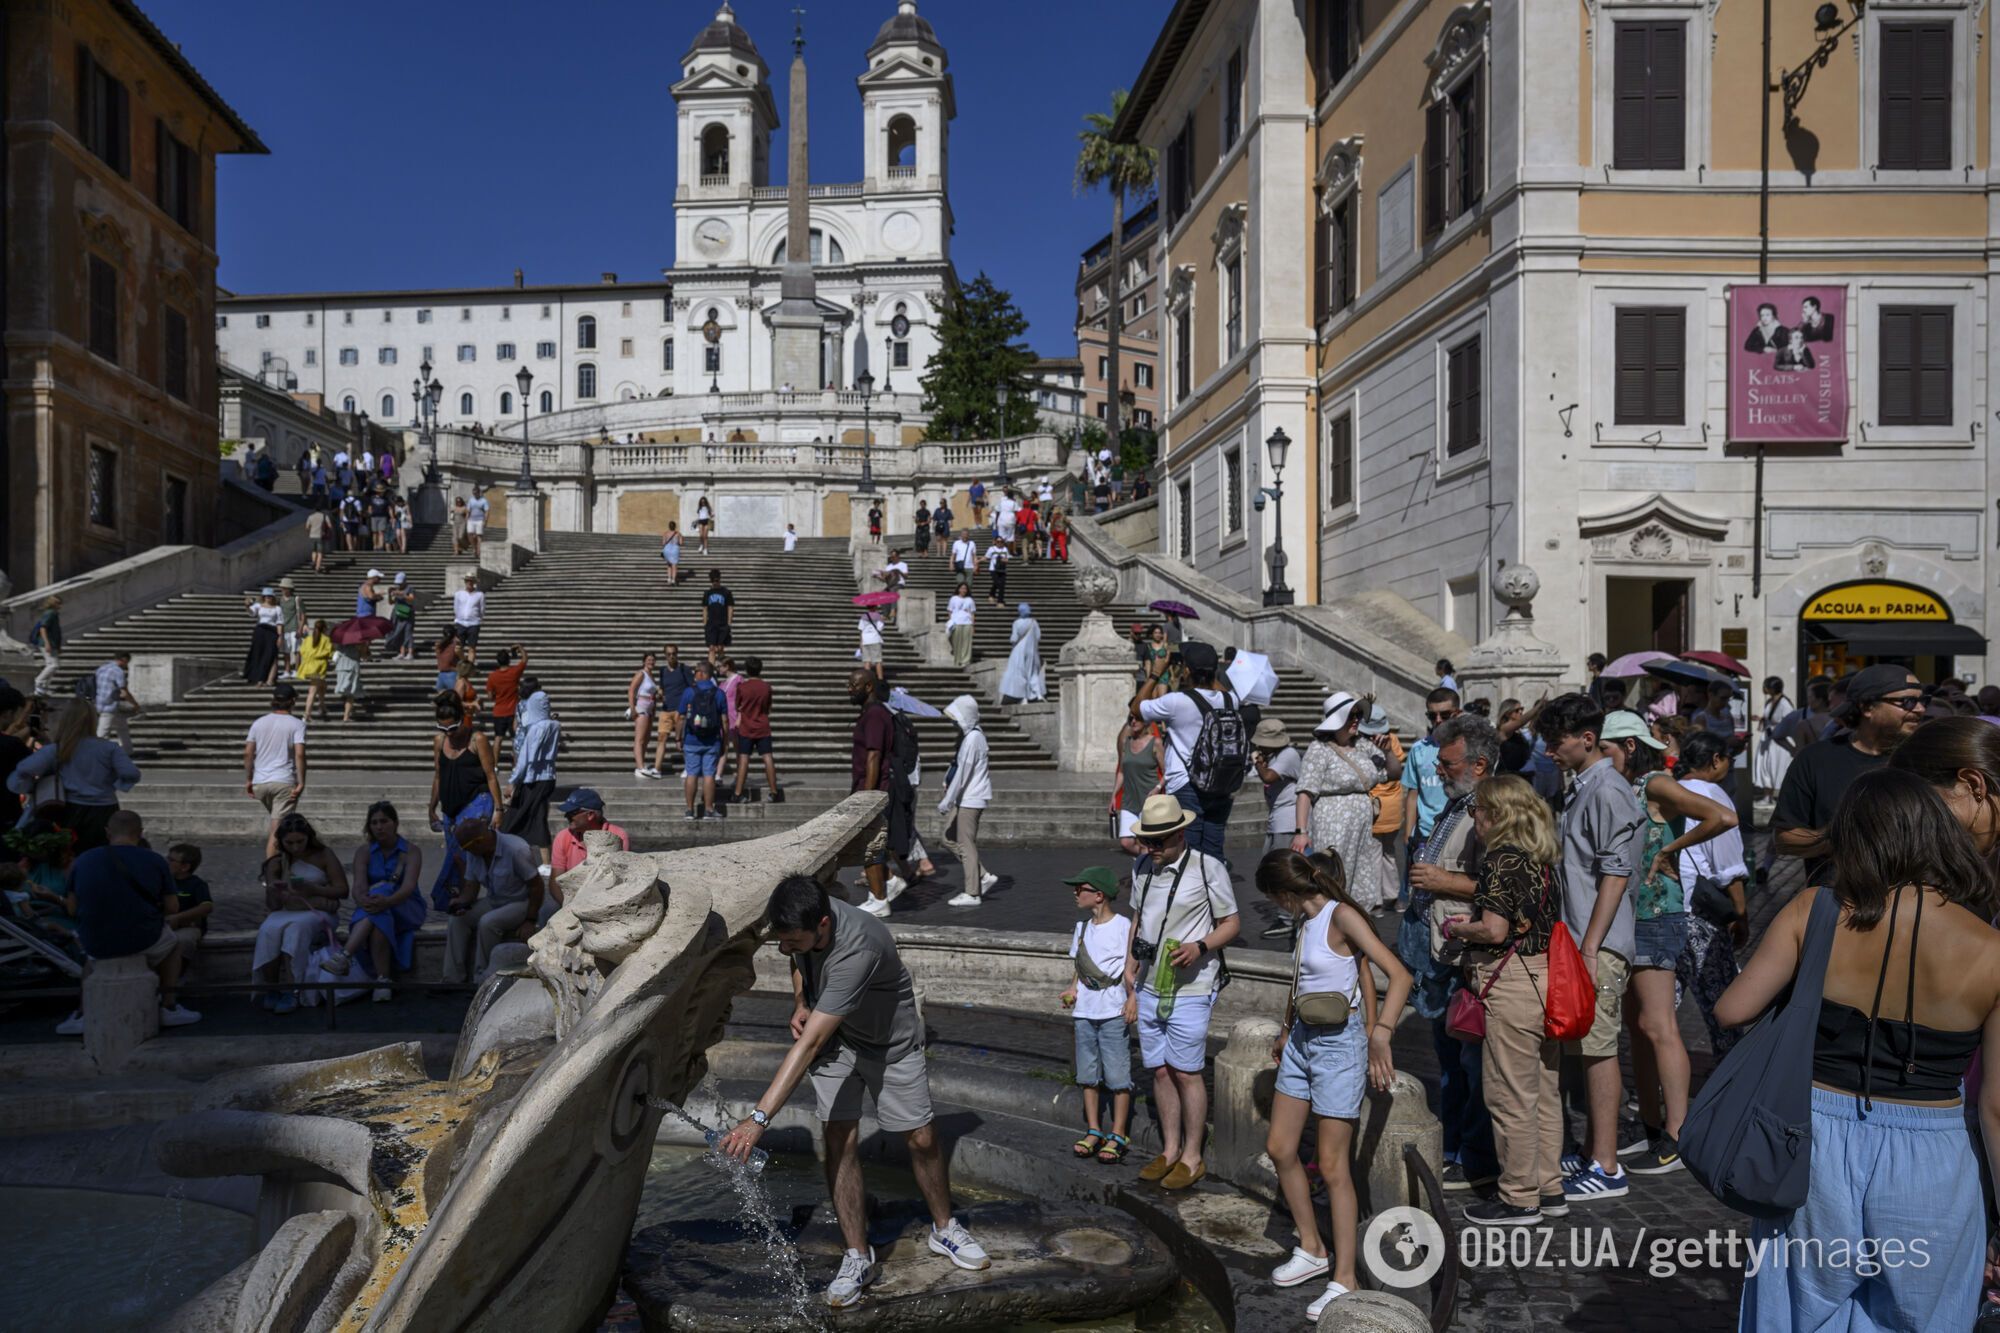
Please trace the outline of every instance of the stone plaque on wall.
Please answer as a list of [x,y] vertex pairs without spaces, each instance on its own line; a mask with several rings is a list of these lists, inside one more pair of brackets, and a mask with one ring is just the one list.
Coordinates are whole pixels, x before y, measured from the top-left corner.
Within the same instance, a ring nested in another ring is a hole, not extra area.
[[1382,187],[1377,196],[1378,215],[1376,232],[1378,248],[1377,263],[1378,272],[1388,272],[1397,266],[1412,251],[1414,234],[1415,179],[1413,166],[1407,166]]
[[718,535],[753,537],[780,537],[784,531],[783,498],[774,494],[761,495],[722,495],[715,498],[716,530]]

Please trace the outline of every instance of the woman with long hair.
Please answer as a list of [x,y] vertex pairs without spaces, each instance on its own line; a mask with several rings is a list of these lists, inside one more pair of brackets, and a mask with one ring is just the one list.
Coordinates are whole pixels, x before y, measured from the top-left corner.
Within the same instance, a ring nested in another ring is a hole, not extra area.
[[1752,767],[1753,788],[1760,794],[1775,793],[1781,788],[1792,760],[1792,751],[1782,744],[1778,734],[1779,724],[1793,712],[1793,703],[1785,693],[1782,679],[1774,674],[1763,681],[1764,708],[1757,724],[1757,736]]
[[279,646],[284,614],[275,588],[267,586],[256,596],[246,594],[244,601],[246,609],[254,621],[253,634],[243,669],[243,678],[248,684],[269,686],[275,683],[280,660]]
[[1551,810],[1523,777],[1506,773],[1482,779],[1473,795],[1473,823],[1485,851],[1469,915],[1446,918],[1444,934],[1469,946],[1465,955],[1471,991],[1484,997],[1487,1037],[1481,1049],[1483,1083],[1501,1169],[1497,1199],[1468,1206],[1465,1220],[1477,1226],[1528,1225],[1542,1221],[1545,1207],[1558,1217],[1567,1212],[1560,1163],[1564,1125],[1559,1085],[1560,1044],[1545,1037],[1544,1020],[1549,939],[1554,923],[1562,918],[1561,857]]
[[1128,715],[1118,734],[1117,751],[1120,791],[1116,821],[1119,844],[1127,854],[1136,858],[1145,852],[1135,837],[1145,799],[1161,789],[1164,769],[1164,745],[1154,724]]
[[[306,981],[314,950],[332,943],[337,935],[339,909],[348,892],[345,871],[306,818],[295,813],[275,822],[267,841],[263,877],[267,916],[258,929],[251,970],[253,979],[260,982]],[[296,1009],[301,1001],[296,991],[262,991],[259,1001],[264,1008],[283,1015]]]
[[49,820],[73,834],[75,855],[106,844],[106,825],[119,808],[117,792],[128,791],[140,781],[140,771],[122,746],[96,736],[97,716],[87,694],[72,698],[61,713],[50,742],[20,762],[6,780],[8,789],[26,798],[27,812]]
[[[1354,1133],[1366,1085],[1387,1091],[1395,1075],[1389,1040],[1412,987],[1411,974],[1376,932],[1366,913],[1348,896],[1338,861],[1280,848],[1262,858],[1256,872],[1256,886],[1284,914],[1301,920],[1290,1001],[1273,1057],[1278,1066],[1267,1147],[1300,1240],[1272,1278],[1286,1288],[1331,1275],[1326,1291],[1307,1308],[1308,1319],[1317,1319],[1328,1302],[1357,1287],[1358,1205],[1351,1170]],[[1319,1117],[1318,1163],[1331,1217],[1331,1257],[1320,1235],[1315,1208],[1299,1151],[1308,1113]],[[1371,963],[1388,977],[1388,993],[1379,1007],[1363,981],[1364,963]]]
[[503,805],[492,746],[485,734],[479,731],[460,694],[443,690],[435,698],[436,733],[433,743],[433,780],[426,818],[432,830],[445,836],[445,853],[431,891],[432,905],[444,910],[457,886],[462,867],[455,831],[461,819],[480,818],[499,826]]
[[[1744,1282],[1739,1325],[1744,1331],[1847,1328],[1970,1329],[1977,1313],[1986,1236],[1978,1157],[1962,1103],[1961,1082],[1975,1053],[1980,1057],[1979,1121],[1988,1168],[2000,1165],[2000,933],[1985,926],[1994,908],[1992,869],[1936,787],[1916,772],[1886,766],[1855,777],[1825,829],[1832,884],[1802,890],[1777,914],[1738,979],[1716,1004],[1717,1021],[1737,1027],[1757,1019],[1797,978],[1809,915],[1822,894],[1830,894],[1838,912],[1820,997],[1812,1070],[1809,1186],[1804,1204],[1782,1219],[1752,1222],[1751,1242],[1770,1256]],[[1828,1244],[1892,1236],[1923,1263],[1833,1265],[1816,1260]]]
[[708,555],[708,541],[714,520],[712,507],[706,493],[698,498],[695,511],[695,525],[697,529],[699,544],[699,553]]
[[669,521],[666,531],[662,534],[661,557],[666,566],[670,585],[676,585],[679,581],[678,566],[681,558],[682,536],[676,521]]
[[1302,853],[1309,849],[1337,852],[1346,871],[1346,891],[1352,900],[1370,912],[1383,902],[1379,852],[1372,835],[1376,807],[1370,791],[1387,777],[1386,760],[1374,744],[1357,744],[1360,723],[1372,713],[1373,699],[1338,691],[1323,702],[1323,718],[1305,752],[1298,787],[1298,804],[1293,849]]
[[633,725],[634,777],[657,778],[661,776],[660,771],[648,766],[646,756],[646,742],[651,734],[655,713],[661,710],[656,654],[648,652],[643,655],[641,665],[628,682],[628,704],[626,715]]
[[1690,1064],[1675,1012],[1676,970],[1688,937],[1686,892],[1680,880],[1680,853],[1737,826],[1735,810],[1680,785],[1662,766],[1665,743],[1657,739],[1643,718],[1625,709],[1607,714],[1599,742],[1618,772],[1632,787],[1646,812],[1643,848],[1636,873],[1635,916],[1636,955],[1632,960],[1624,1021],[1632,1040],[1633,1070],[1646,1144],[1627,1149],[1635,1159],[1628,1169],[1637,1174],[1662,1174],[1681,1169],[1677,1139],[1689,1104]]
[[[418,890],[423,854],[400,836],[398,814],[393,804],[382,799],[369,806],[364,823],[365,842],[356,850],[352,862],[354,908],[346,944],[325,961],[326,970],[338,976],[348,973],[351,959],[359,958],[368,974],[382,984],[413,967],[415,937],[427,914],[427,905]],[[384,983],[375,988],[372,999],[383,1003],[393,998],[393,991]]]
[[[1748,942],[1748,919],[1745,887],[1749,874],[1742,834],[1734,827],[1707,841],[1685,847],[1679,854],[1679,880],[1687,899],[1687,940],[1674,971],[1682,989],[1693,996],[1709,1030],[1712,1056],[1720,1060],[1740,1036],[1714,1019],[1714,1005],[1739,973],[1734,948]],[[1733,765],[1729,739],[1713,732],[1692,732],[1682,741],[1674,779],[1685,789],[1729,808],[1732,800],[1724,787]]]
[[317,706],[321,719],[325,720],[325,702],[329,673],[336,647],[330,636],[328,625],[324,618],[314,621],[311,632],[301,641],[299,675],[308,688],[303,715],[310,720]]
[[955,592],[948,602],[947,638],[950,645],[954,665],[963,668],[972,662],[977,601],[973,596],[968,581],[962,579],[957,583]]

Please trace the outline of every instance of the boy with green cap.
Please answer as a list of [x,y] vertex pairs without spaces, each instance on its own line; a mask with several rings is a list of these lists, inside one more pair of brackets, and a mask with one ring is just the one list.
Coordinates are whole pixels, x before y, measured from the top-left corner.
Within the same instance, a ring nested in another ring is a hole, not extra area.
[[[1123,1014],[1127,995],[1123,977],[1131,929],[1130,919],[1112,910],[1123,884],[1107,867],[1091,866],[1063,881],[1074,890],[1076,907],[1088,917],[1077,925],[1070,949],[1076,977],[1060,997],[1064,1007],[1073,1010],[1075,1025],[1075,1081],[1083,1090],[1088,1132],[1073,1145],[1074,1155],[1112,1165],[1122,1161],[1129,1147],[1128,1131],[1132,1097],[1131,1057],[1128,1030]],[[1099,1086],[1112,1092],[1114,1130],[1107,1136],[1101,1128]]]

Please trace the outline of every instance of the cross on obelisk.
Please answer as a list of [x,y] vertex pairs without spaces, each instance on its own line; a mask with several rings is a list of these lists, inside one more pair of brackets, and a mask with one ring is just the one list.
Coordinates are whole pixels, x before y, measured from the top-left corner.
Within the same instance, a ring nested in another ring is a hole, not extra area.
[[802,52],[804,44],[802,21],[805,11],[803,7],[795,5],[791,11],[795,17],[795,28],[794,41],[795,53]]

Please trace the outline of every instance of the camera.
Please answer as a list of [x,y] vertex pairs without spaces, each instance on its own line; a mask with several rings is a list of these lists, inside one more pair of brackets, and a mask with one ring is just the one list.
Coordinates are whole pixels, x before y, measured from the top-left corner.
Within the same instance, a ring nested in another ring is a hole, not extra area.
[[1157,944],[1142,940],[1135,940],[1132,944],[1132,952],[1135,960],[1143,964],[1151,964],[1157,956]]

